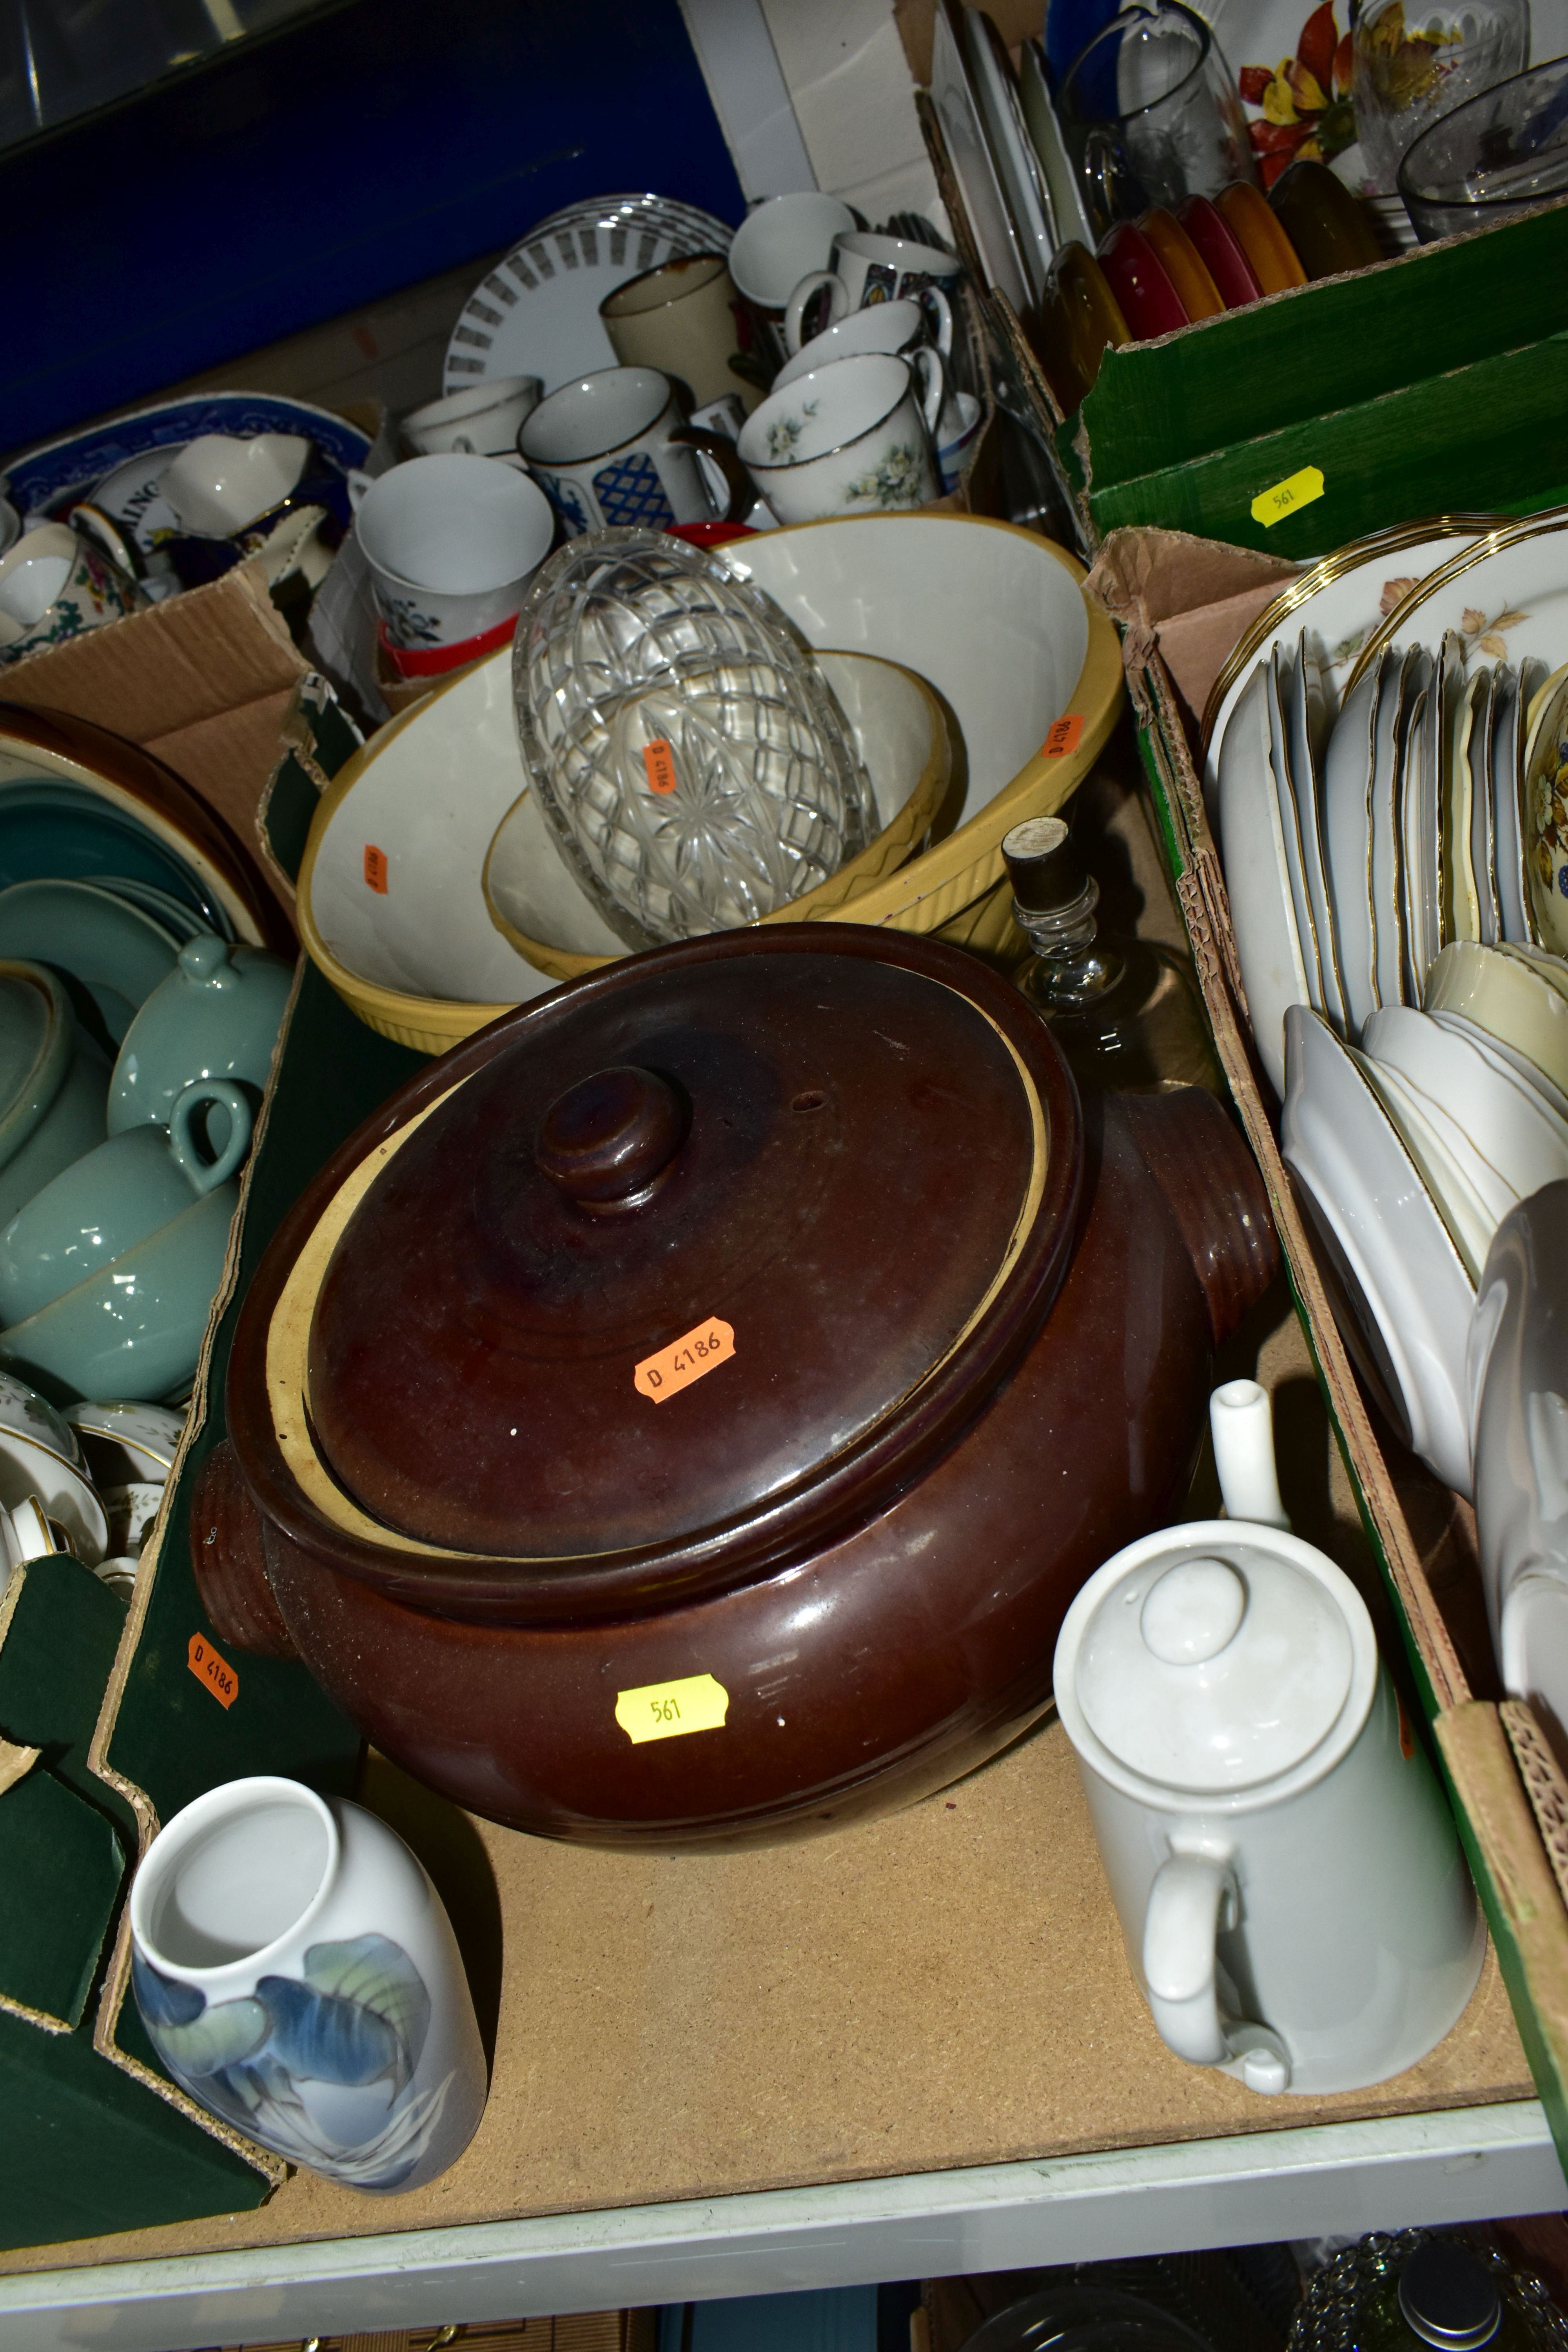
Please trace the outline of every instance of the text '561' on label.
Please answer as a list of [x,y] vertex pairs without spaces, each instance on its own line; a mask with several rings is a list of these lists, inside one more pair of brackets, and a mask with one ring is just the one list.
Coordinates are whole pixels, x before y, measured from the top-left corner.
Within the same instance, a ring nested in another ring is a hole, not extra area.
[[189,1668],[226,1710],[237,1696],[237,1674],[212,1647],[201,1635],[192,1634],[187,1648],[187,1662]]
[[384,852],[380,847],[366,844],[363,854],[363,868],[366,884],[375,893],[385,896],[388,887],[388,862]]
[[710,1318],[662,1349],[637,1364],[633,1381],[637,1391],[656,1402],[663,1402],[700,1380],[718,1365],[731,1359],[735,1352],[733,1328],[721,1318]]
[[1300,508],[1324,495],[1325,477],[1319,467],[1309,465],[1261,493],[1252,500],[1250,511],[1253,519],[1265,528],[1269,528]]
[[649,789],[657,794],[668,795],[676,790],[678,779],[673,750],[667,739],[654,739],[645,745],[643,754]]
[[1052,758],[1069,755],[1078,749],[1085,723],[1082,715],[1069,714],[1058,719],[1049,729],[1042,748],[1044,756]]
[[730,1694],[711,1675],[706,1674],[618,1692],[615,1719],[634,1745],[724,1727]]

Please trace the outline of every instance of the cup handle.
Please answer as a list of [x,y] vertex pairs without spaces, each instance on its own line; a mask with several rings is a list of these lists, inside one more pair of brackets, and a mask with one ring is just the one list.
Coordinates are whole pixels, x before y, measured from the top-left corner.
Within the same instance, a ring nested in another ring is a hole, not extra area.
[[947,368],[942,353],[930,345],[921,345],[906,354],[906,362],[917,381],[918,394],[924,420],[934,449],[938,443],[938,425],[947,396]]
[[916,298],[934,329],[932,340],[944,359],[950,358],[953,339],[953,323],[952,308],[948,296],[941,288],[933,284],[922,288]]
[[788,299],[784,320],[784,331],[788,352],[792,357],[798,352],[804,339],[802,330],[805,308],[819,291],[826,291],[828,298],[828,316],[816,331],[821,331],[845,315],[849,306],[848,291],[842,279],[830,270],[821,270],[810,274],[799,282]]
[[1228,1864],[1204,1854],[1173,1853],[1162,1864],[1152,1885],[1144,1926],[1142,1969],[1153,2022],[1169,2049],[1190,2063],[1230,2068],[1255,2092],[1275,2095],[1289,2087],[1290,2064],[1281,2041],[1267,2028],[1224,2015],[1219,2002],[1216,1936],[1237,1925],[1238,1906],[1235,1879]]
[[356,514],[373,485],[373,477],[359,468],[348,468],[344,478],[351,509]]
[[[171,1147],[174,1159],[199,1198],[212,1191],[235,1172],[250,1147],[253,1119],[249,1100],[239,1087],[226,1080],[195,1079],[187,1084],[172,1106],[169,1122]],[[198,1110],[210,1103],[221,1104],[229,1113],[230,1131],[227,1143],[216,1160],[209,1162],[203,1158],[194,1132],[193,1122]]]
[[[700,452],[717,467],[727,488],[728,509],[714,519],[727,522],[742,522],[760,495],[738,454],[734,444],[722,435],[702,426],[685,425],[671,430],[668,440]],[[705,491],[710,489],[705,473],[699,467]]]

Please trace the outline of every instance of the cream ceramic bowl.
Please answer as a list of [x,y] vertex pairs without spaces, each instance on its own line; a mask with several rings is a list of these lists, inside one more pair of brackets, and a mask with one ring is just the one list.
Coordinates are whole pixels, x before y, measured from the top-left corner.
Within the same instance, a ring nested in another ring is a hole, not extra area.
[[510,1007],[543,992],[552,983],[503,940],[490,920],[480,885],[485,858],[494,832],[526,784],[513,713],[510,646],[426,696],[374,737],[341,771],[315,812],[298,881],[298,919],[303,945],[327,978],[367,1026],[418,1051],[440,1054]]
[[[930,688],[901,666],[862,655],[823,652],[818,662],[850,726],[874,792],[879,831],[867,849],[811,892],[763,919],[768,922],[839,918],[858,920],[865,890],[898,866],[937,818],[947,794],[952,772],[952,749],[941,706]],[[555,980],[574,979],[627,951],[561,856],[534,791],[524,790],[497,831],[485,866],[484,893],[493,921],[511,946]]]
[[1568,1093],[1568,998],[1524,958],[1469,941],[1456,941],[1444,948],[1430,968],[1425,992],[1425,1010],[1462,1015],[1536,1066],[1559,1090]]
[[[1114,625],[1082,593],[1083,570],[1068,552],[1035,533],[984,517],[915,514],[831,519],[769,532],[725,546],[724,561],[767,593],[813,646],[870,653],[901,664],[927,680],[943,700],[966,788],[959,824],[948,837],[889,877],[858,900],[857,919],[925,933],[947,925],[1002,878],[1001,837],[1014,824],[1059,809],[1089,770],[1115,723],[1123,695],[1121,651]],[[1069,718],[1082,723],[1063,730],[1071,749],[1046,751],[1054,722]]]

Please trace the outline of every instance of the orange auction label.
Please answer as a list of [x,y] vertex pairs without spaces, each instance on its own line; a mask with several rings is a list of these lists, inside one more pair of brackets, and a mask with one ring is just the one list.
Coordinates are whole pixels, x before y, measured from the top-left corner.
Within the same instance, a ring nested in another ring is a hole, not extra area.
[[733,1327],[721,1318],[708,1318],[664,1349],[637,1364],[633,1380],[637,1391],[656,1402],[666,1401],[735,1355]]
[[676,790],[678,779],[673,751],[668,740],[655,739],[645,745],[643,754],[649,789],[658,795],[668,795]]
[[193,1634],[188,1642],[187,1661],[190,1671],[209,1689],[226,1709],[231,1706],[237,1696],[237,1674],[200,1635]]
[[1081,715],[1073,714],[1061,717],[1049,729],[1043,748],[1044,756],[1050,757],[1067,756],[1076,751],[1081,738],[1085,721]]
[[388,887],[388,863],[385,853],[377,846],[366,844],[363,853],[363,868],[366,884],[375,893],[385,896]]

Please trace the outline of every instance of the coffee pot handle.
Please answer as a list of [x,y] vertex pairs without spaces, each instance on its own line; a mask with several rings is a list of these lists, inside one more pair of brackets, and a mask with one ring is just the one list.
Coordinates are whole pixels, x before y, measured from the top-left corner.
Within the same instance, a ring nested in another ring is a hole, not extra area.
[[1238,1903],[1235,1878],[1227,1864],[1205,1854],[1172,1853],[1160,1867],[1151,1889],[1144,1926],[1142,1967],[1147,1996],[1156,2027],[1169,2049],[1191,2063],[1227,2067],[1257,2093],[1276,2094],[1289,2087],[1291,2068],[1282,2042],[1267,2028],[1226,2016],[1220,2005],[1216,1937],[1237,1925]]
[[[198,1197],[206,1194],[235,1173],[250,1146],[253,1120],[251,1104],[238,1087],[228,1081],[215,1079],[193,1079],[175,1099],[169,1115],[170,1147],[176,1161]],[[229,1115],[229,1137],[221,1153],[209,1162],[201,1153],[192,1126],[197,1111],[210,1104],[220,1105]]]

